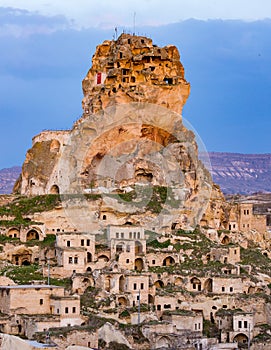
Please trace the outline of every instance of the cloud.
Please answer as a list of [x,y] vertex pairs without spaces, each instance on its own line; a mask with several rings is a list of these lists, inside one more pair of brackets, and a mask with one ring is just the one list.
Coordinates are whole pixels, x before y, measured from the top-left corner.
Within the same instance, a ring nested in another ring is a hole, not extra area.
[[191,18],[206,20],[209,19],[231,19],[256,20],[271,17],[271,4],[270,0],[202,0],[139,0],[135,1],[131,0],[120,0],[116,1],[108,0],[48,0],[44,1],[30,0],[25,1],[19,0],[0,0],[0,4],[19,8],[37,12],[46,16],[50,16],[61,15],[70,20],[78,28],[85,28],[96,27],[101,28],[128,27],[133,28],[133,15],[136,11],[136,20],[137,26],[150,25],[162,25],[177,22]]
[[0,7],[0,36],[10,36],[18,37],[27,36],[35,34],[49,34],[59,30],[63,30],[72,27],[72,22],[68,20],[62,15],[44,16],[36,12],[32,12],[25,10],[15,8],[7,7],[6,8]]

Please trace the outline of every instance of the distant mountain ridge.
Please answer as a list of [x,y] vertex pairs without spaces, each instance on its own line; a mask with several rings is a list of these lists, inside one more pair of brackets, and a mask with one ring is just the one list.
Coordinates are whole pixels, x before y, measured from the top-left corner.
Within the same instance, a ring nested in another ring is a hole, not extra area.
[[220,185],[221,189],[226,194],[240,193],[241,194],[249,194],[257,192],[271,192],[271,154],[248,154],[230,153],[210,152],[209,155],[212,167],[211,172],[214,182]]
[[[232,194],[236,193],[245,194],[249,194],[257,192],[271,192],[271,154],[246,154],[232,153],[210,152],[209,154],[211,165],[211,172],[214,182],[217,183],[225,194]],[[0,194],[4,194],[11,193],[15,182],[19,176],[22,168],[18,166],[13,167],[0,170]]]
[[7,194],[11,193],[14,185],[19,176],[21,171],[21,167],[19,166],[13,166],[15,167],[1,169],[0,172],[0,194]]

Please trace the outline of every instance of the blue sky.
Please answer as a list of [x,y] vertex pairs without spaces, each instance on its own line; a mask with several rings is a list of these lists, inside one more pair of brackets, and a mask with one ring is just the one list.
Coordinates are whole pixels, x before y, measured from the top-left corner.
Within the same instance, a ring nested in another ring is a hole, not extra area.
[[27,150],[31,145],[31,137],[45,129],[67,129],[81,114],[81,82],[91,65],[91,57],[97,45],[104,40],[113,38],[113,27],[118,26],[119,31],[130,30],[133,25],[133,13],[136,12],[136,32],[152,37],[155,43],[159,45],[175,44],[179,49],[187,80],[191,82],[191,94],[183,112],[184,116],[198,132],[209,151],[224,151],[246,153],[270,153],[271,111],[271,48],[270,44],[271,30],[271,1],[216,0],[162,1],[158,0],[134,1],[79,0],[75,2],[67,0],[44,1],[28,0],[0,0],[0,43],[1,47],[0,64],[0,114],[1,130],[0,147],[1,151],[0,168],[22,164]]

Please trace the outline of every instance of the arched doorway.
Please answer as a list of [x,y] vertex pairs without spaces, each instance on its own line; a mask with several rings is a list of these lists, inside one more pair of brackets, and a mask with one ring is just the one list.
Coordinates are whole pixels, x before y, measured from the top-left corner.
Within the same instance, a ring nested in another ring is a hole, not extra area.
[[242,347],[247,347],[248,341],[248,336],[242,333],[237,334],[234,338],[233,341],[238,343],[238,347],[244,348]]
[[138,271],[142,271],[144,266],[143,261],[141,258],[137,258],[135,261],[135,270]]
[[98,257],[98,261],[102,261],[107,262],[109,261],[109,258],[105,255],[101,255]]
[[119,281],[119,288],[120,292],[124,292],[125,290],[125,280],[124,276],[120,276]]
[[175,263],[175,261],[173,257],[170,256],[166,257],[163,261],[163,266],[167,266],[174,265]]
[[31,229],[31,230],[27,232],[26,240],[28,241],[33,240],[39,240],[39,236],[38,232],[34,229]]
[[59,188],[55,183],[50,189],[50,194],[59,194],[60,193]]
[[88,263],[92,262],[92,254],[89,252],[87,252],[87,261]]
[[118,305],[121,306],[127,306],[127,299],[124,297],[119,297],[118,300]]
[[230,239],[229,236],[225,235],[222,239],[221,242],[222,244],[227,245],[230,243]]
[[169,338],[165,336],[163,336],[157,340],[156,343],[155,349],[156,348],[170,348],[171,346]]
[[20,233],[19,229],[15,228],[11,228],[10,230],[9,228],[8,235],[9,237],[14,238],[18,238],[20,237]]
[[155,288],[163,288],[164,286],[164,284],[162,280],[158,280],[153,284],[157,287]]
[[183,282],[182,278],[178,277],[174,280],[176,281],[173,283],[177,286],[181,286],[183,283]]
[[212,292],[213,290],[213,280],[210,278],[208,278],[204,283],[204,290],[208,292]]

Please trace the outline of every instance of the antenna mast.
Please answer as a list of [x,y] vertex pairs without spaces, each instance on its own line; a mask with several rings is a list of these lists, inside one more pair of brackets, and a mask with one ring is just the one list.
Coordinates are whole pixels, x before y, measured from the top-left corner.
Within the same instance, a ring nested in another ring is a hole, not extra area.
[[134,12],[133,17],[133,35],[135,35],[136,20],[136,12]]

